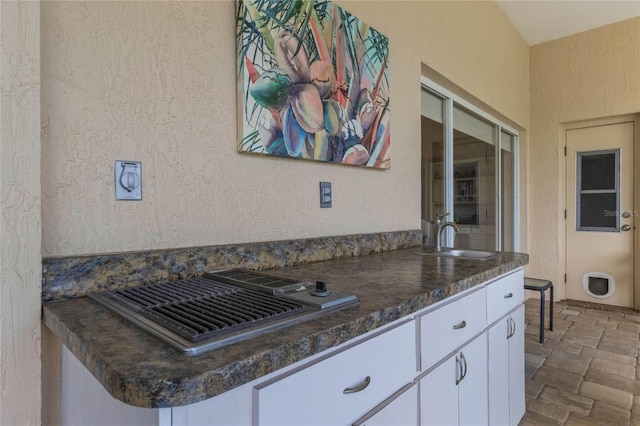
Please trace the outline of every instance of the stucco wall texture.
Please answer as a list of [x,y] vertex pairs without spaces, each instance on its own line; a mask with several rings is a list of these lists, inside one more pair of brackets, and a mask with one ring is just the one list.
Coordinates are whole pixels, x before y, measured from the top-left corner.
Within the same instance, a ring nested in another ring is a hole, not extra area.
[[530,157],[529,192],[530,275],[552,279],[557,285],[557,297],[561,299],[565,297],[563,278],[565,264],[564,230],[565,187],[564,126],[573,122],[640,112],[640,18],[635,18],[531,47],[531,120],[529,153]]
[[0,128],[0,425],[40,425],[40,369],[41,263],[40,142],[40,27],[38,2],[2,2],[0,4],[1,95],[0,104],[1,117]]
[[[487,2],[337,2],[390,38],[390,63],[392,155],[391,170],[383,171],[237,154],[235,34],[234,1],[203,2],[42,2],[43,242],[44,256],[62,256],[404,230],[420,228],[420,113],[419,82],[421,61],[449,77],[452,81],[524,127],[528,124],[528,48],[495,4]],[[114,200],[114,160],[142,161],[143,199],[140,203]],[[318,182],[333,182],[333,208],[319,209]]]

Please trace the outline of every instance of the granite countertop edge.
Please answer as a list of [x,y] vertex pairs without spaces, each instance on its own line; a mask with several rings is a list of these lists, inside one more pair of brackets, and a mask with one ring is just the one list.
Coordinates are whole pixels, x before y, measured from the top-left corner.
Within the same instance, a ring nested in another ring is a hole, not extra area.
[[[476,261],[448,259],[446,272],[434,270],[433,275],[446,276],[459,265],[472,271],[446,283],[436,283],[397,301],[382,301],[373,309],[361,312],[357,307],[338,312],[329,317],[296,325],[295,330],[288,329],[269,339],[262,336],[221,349],[193,357],[183,355],[86,297],[43,304],[43,322],[98,380],[113,397],[127,404],[139,407],[158,408],[186,405],[208,399],[355,338],[466,290],[518,268],[528,263],[528,254],[506,253],[489,265]],[[272,272],[295,276],[308,269],[336,268],[335,261],[326,261],[313,265],[302,265]],[[415,255],[422,262],[444,270],[434,259]],[[378,259],[394,256],[390,254],[377,254]],[[122,343],[116,339],[121,335],[126,342]]]

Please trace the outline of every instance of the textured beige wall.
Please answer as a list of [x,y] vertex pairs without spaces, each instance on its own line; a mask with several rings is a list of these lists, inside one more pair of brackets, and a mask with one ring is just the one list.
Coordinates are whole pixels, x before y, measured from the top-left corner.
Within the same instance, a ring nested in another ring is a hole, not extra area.
[[578,121],[640,112],[640,17],[531,47],[531,108],[529,197],[530,275],[552,279],[558,286],[557,298],[565,298],[565,290],[562,284],[564,271],[564,212],[565,159],[563,154],[564,140],[563,124]]
[[40,425],[40,327],[41,271],[40,136],[40,27],[38,2],[15,2],[1,1],[0,6],[1,93],[0,106],[1,115],[0,130],[0,425]]
[[[43,217],[43,255],[60,256],[414,229],[420,228],[419,183],[420,120],[419,80],[422,61],[457,84],[526,128],[528,121],[528,48],[493,2],[338,2],[391,39],[390,68],[392,107],[392,163],[389,172],[238,154],[236,150],[234,2],[43,2],[42,7]],[[142,161],[143,202],[118,202],[114,201],[113,162],[117,159]],[[332,181],[334,198],[332,209],[319,209],[318,181]]]

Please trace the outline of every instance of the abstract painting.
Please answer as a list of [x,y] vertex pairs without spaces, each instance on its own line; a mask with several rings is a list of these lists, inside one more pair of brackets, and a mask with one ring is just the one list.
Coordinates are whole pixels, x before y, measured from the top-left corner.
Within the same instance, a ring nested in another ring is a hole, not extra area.
[[389,44],[388,38],[343,9],[327,1],[315,0],[245,0],[237,2],[237,31],[239,151],[284,157],[386,169],[390,168]]

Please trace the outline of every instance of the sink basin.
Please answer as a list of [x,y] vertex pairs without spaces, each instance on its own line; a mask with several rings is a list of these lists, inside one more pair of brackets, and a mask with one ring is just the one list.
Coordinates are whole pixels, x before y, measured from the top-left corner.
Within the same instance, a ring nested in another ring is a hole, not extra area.
[[421,251],[416,253],[416,254],[432,256],[450,257],[457,258],[463,258],[481,260],[486,260],[497,256],[497,252],[482,251],[478,250],[458,249],[452,249],[446,248],[439,252],[435,252],[432,248],[426,248]]

